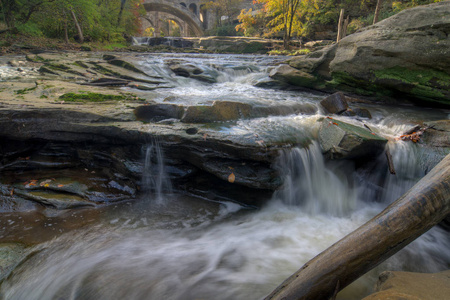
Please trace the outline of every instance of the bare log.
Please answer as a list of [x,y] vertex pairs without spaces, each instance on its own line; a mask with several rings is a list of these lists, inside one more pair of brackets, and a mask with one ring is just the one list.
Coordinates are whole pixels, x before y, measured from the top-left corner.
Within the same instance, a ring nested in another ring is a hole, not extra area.
[[379,13],[381,9],[382,3],[383,5],[383,0],[378,0],[377,2],[376,9],[374,15],[373,24],[377,23],[379,18]]
[[396,173],[394,165],[392,156],[389,149],[389,145],[387,145],[385,151],[386,159],[387,157],[388,166],[390,174],[395,175]]
[[70,12],[74,21],[74,23],[78,32],[79,38],[79,42],[82,43],[84,42],[84,37],[82,29],[78,21],[74,11],[72,10],[70,10]]
[[266,299],[283,299],[287,300],[294,299],[330,299],[339,283],[339,290],[343,289],[352,282],[397,252],[405,246],[437,224],[450,214],[450,153],[419,182],[401,197],[372,219],[333,245],[311,260],[274,290]]
[[344,13],[344,9],[341,9],[340,14],[338,25],[338,31],[337,38],[337,42],[339,42],[342,37],[343,30],[342,26],[343,28]]

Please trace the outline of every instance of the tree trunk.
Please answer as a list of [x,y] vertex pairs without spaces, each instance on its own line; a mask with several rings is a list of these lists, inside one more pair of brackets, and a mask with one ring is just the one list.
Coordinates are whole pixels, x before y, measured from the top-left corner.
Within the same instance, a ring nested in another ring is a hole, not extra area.
[[373,24],[377,23],[378,21],[379,16],[379,12],[380,12],[383,1],[384,0],[377,0],[376,11],[375,9]]
[[10,0],[0,0],[0,4],[2,9],[4,20],[9,30],[15,27],[15,20],[13,12],[14,8],[14,2]]
[[342,36],[342,31],[344,15],[344,9],[341,9],[340,14],[338,25],[338,27],[337,42],[339,42],[341,40]]
[[342,31],[342,35],[341,39],[345,37],[346,37],[348,24],[349,24],[349,17],[348,15],[344,22]]
[[66,44],[69,44],[68,29],[68,27],[67,14],[65,9],[63,9],[64,21],[64,36]]
[[71,14],[75,24],[76,28],[78,32],[79,38],[79,42],[82,43],[84,42],[84,39],[83,32],[79,23],[73,10],[70,10]]
[[361,276],[391,256],[418,237],[437,224],[450,214],[450,153],[419,182],[401,197],[372,219],[330,247],[308,262],[299,270],[285,281],[265,299],[317,299],[329,299],[336,292],[342,289]]
[[124,8],[126,1],[127,0],[121,0],[121,4],[119,13],[118,18],[117,26],[120,26],[121,21]]

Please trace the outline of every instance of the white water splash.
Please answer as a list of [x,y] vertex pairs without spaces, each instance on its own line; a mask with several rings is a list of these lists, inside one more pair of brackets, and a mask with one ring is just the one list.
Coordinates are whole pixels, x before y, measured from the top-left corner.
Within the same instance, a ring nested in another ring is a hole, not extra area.
[[154,140],[152,143],[146,146],[145,155],[145,161],[144,165],[143,178],[142,180],[144,189],[149,192],[152,192],[156,200],[156,203],[161,204],[163,203],[165,196],[163,195],[172,193],[172,185],[169,177],[166,171],[164,160],[163,152],[158,142]]

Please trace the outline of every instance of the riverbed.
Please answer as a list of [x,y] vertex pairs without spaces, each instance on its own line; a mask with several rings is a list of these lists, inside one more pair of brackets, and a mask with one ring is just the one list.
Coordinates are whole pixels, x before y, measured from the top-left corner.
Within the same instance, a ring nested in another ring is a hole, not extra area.
[[[284,186],[269,196],[270,200],[259,206],[244,205],[244,201],[222,201],[189,195],[171,184],[164,170],[166,153],[153,144],[151,151],[144,152],[141,159],[145,163],[147,154],[158,153],[157,165],[147,162],[142,182],[152,186],[138,194],[137,199],[128,199],[105,206],[58,211],[39,209],[17,212],[0,212],[0,242],[13,242],[25,245],[23,262],[14,267],[1,283],[0,299],[261,299],[310,259],[370,219],[399,197],[424,176],[438,161],[441,154],[410,141],[398,140],[399,136],[418,123],[449,119],[449,110],[421,108],[409,105],[380,104],[364,101],[353,101],[351,107],[368,109],[373,118],[333,117],[351,124],[364,124],[390,140],[397,175],[389,175],[383,154],[378,158],[371,169],[361,169],[350,161],[326,160],[315,138],[318,129],[317,120],[325,116],[318,103],[325,95],[278,85],[267,76],[272,67],[287,58],[248,55],[140,54],[136,56],[136,65],[148,74],[165,82],[162,87],[138,94],[157,103],[191,105],[210,105],[215,101],[233,101],[261,107],[274,107],[282,105],[308,104],[318,108],[314,114],[293,114],[242,119],[195,126],[234,138],[253,139],[262,144],[281,140],[301,140],[306,137],[312,141],[305,147],[290,144],[282,149],[273,164],[280,171]],[[371,292],[379,273],[385,270],[403,270],[419,272],[437,272],[450,268],[450,235],[441,227],[437,226],[338,294],[337,299],[360,299]],[[169,69],[168,61],[182,60],[202,70],[203,78],[178,76]],[[39,75],[35,69],[23,67],[21,71],[4,71],[2,79],[16,81],[17,72],[27,72],[28,79]],[[133,92],[132,87],[120,87],[125,92]]]

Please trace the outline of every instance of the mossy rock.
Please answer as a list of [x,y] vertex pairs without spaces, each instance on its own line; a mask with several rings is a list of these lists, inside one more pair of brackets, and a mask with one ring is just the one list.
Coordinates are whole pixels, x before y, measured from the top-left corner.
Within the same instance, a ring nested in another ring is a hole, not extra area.
[[330,118],[323,118],[319,131],[319,142],[324,153],[332,159],[350,158],[349,159],[369,157],[374,157],[383,151],[387,141],[385,138],[381,137],[365,128],[346,123],[341,121]]
[[114,95],[88,92],[86,93],[67,93],[60,96],[59,99],[68,102],[98,102],[119,101],[135,101],[136,99],[135,95],[129,94]]

